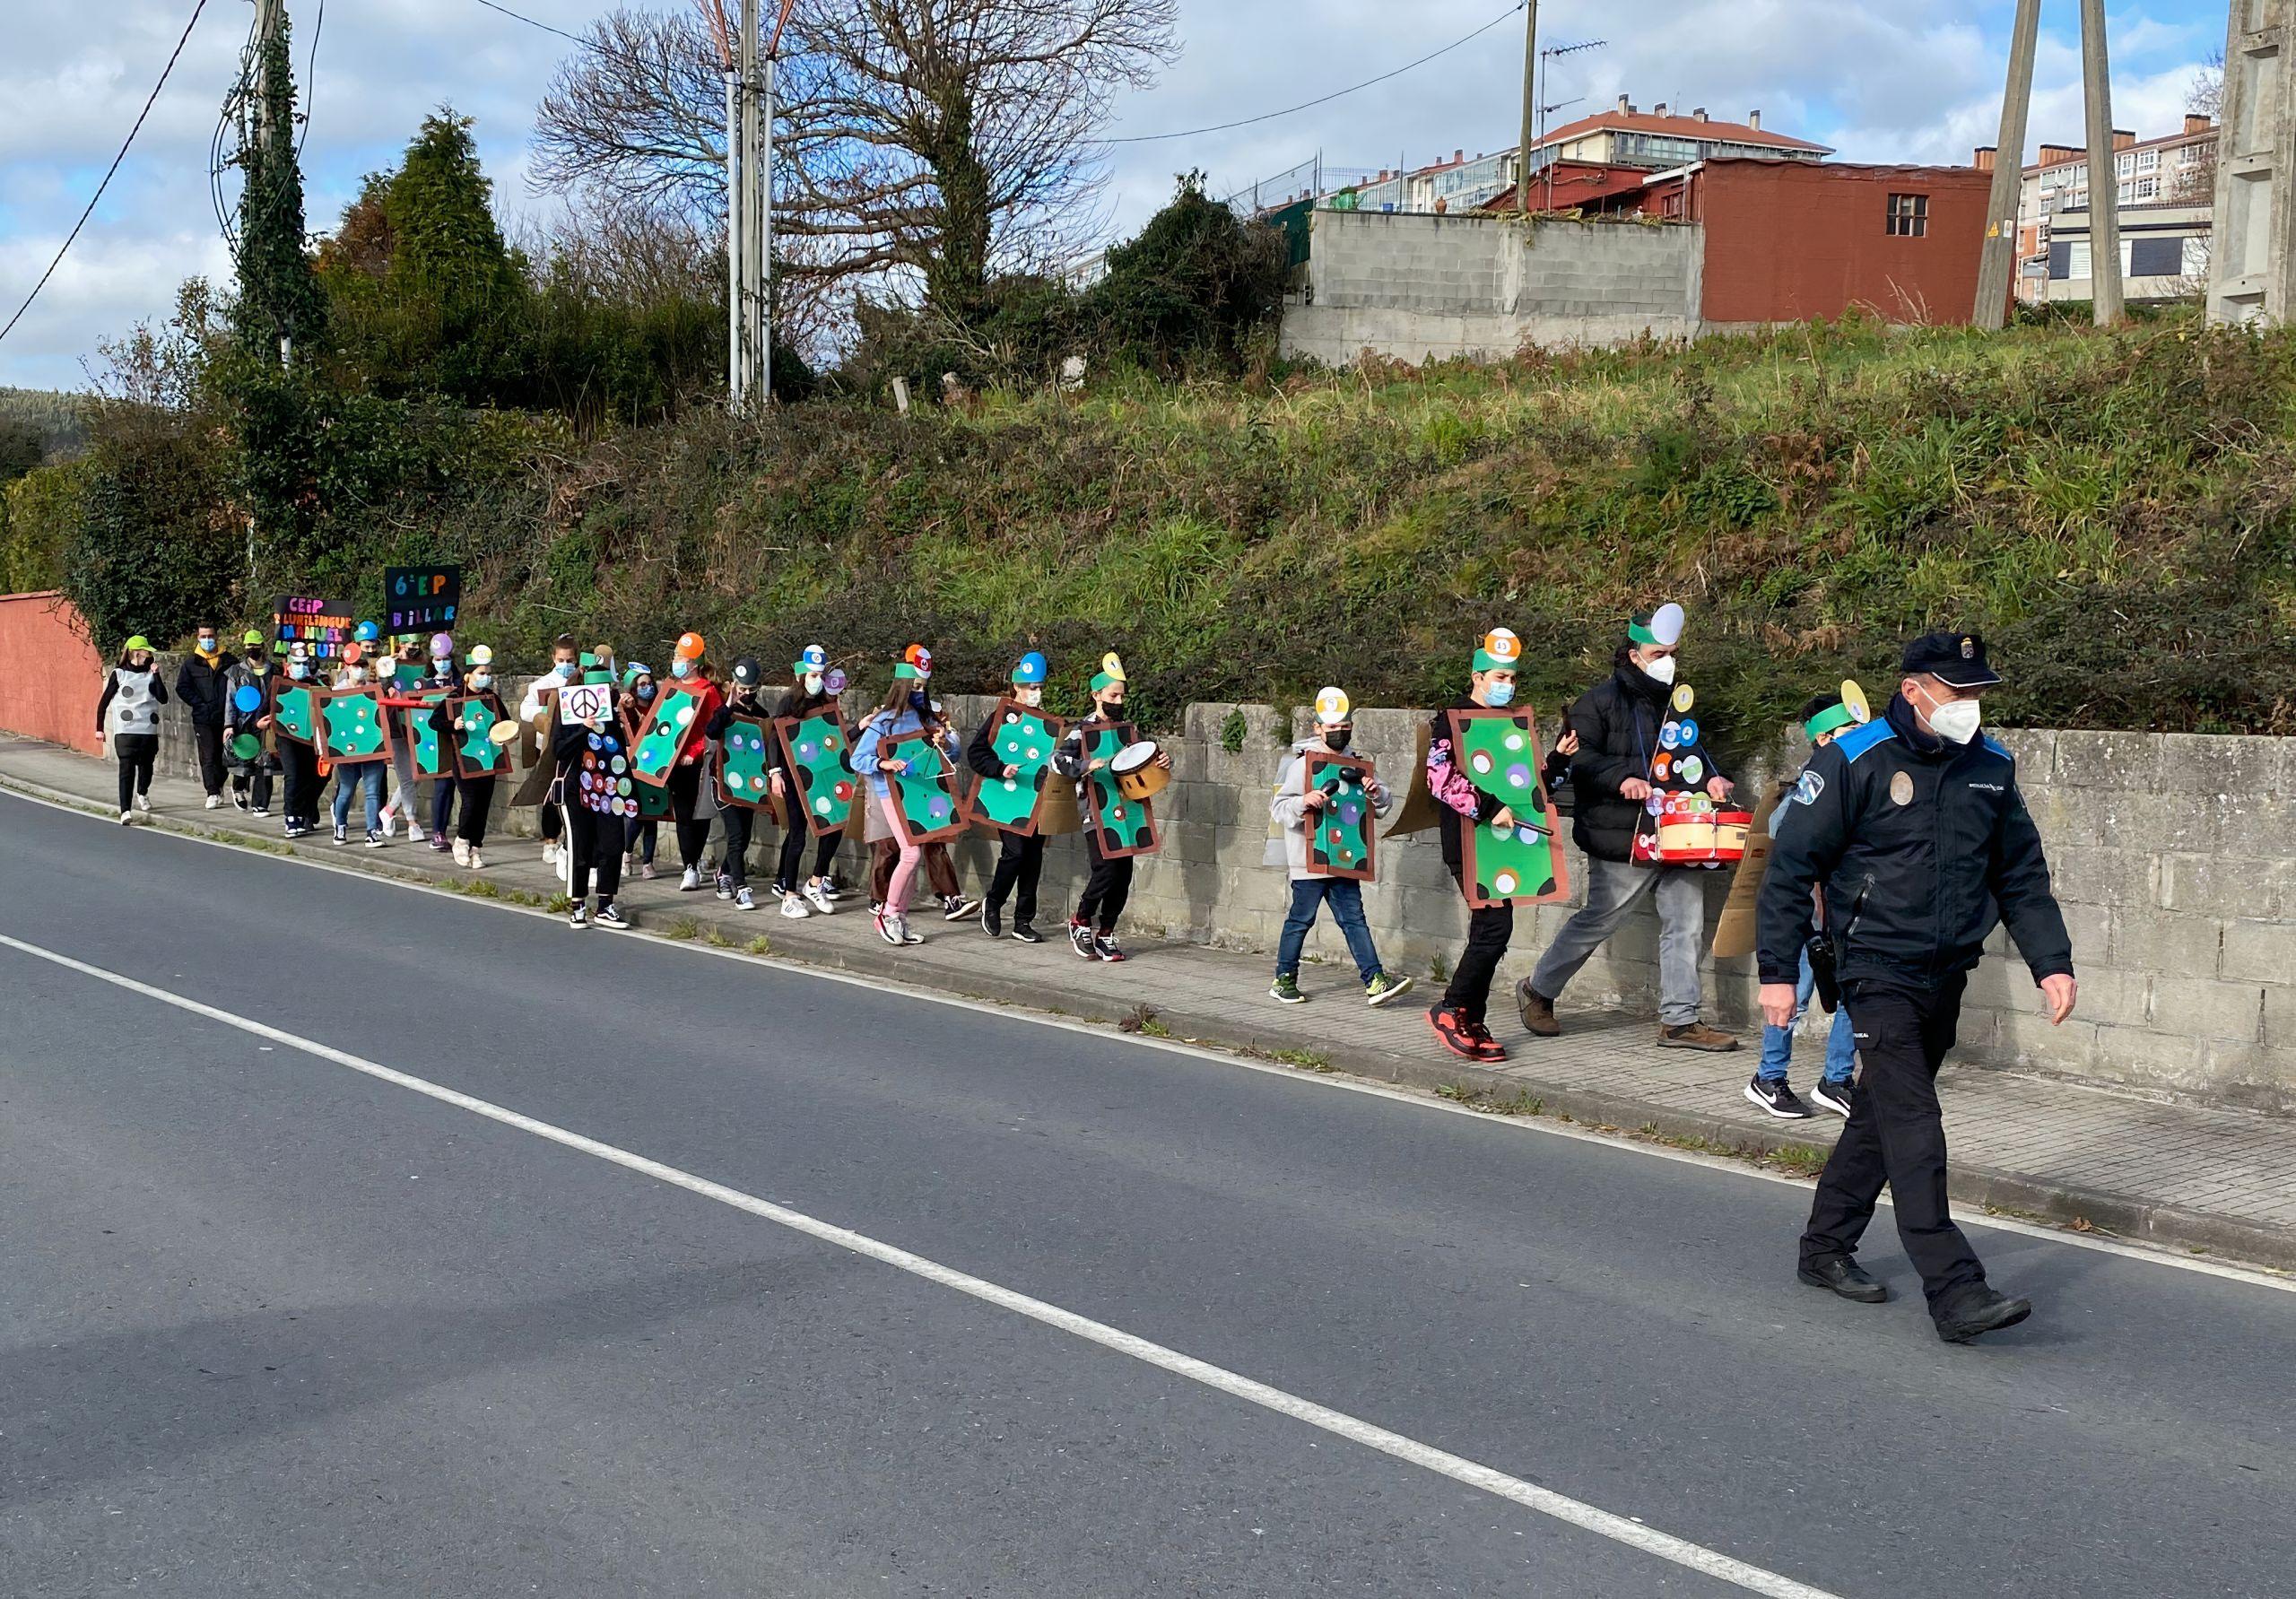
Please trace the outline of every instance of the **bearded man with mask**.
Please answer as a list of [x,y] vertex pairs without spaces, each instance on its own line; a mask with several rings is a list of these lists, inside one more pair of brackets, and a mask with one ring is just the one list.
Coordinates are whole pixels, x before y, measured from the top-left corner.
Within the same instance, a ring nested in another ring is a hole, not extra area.
[[1776,1024],[1791,1019],[1799,957],[1811,934],[1813,886],[1823,882],[1833,960],[1864,1071],[1851,1116],[1822,1172],[1799,1253],[1799,1280],[1858,1302],[1882,1302],[1888,1290],[1857,1264],[1854,1254],[1886,1180],[1905,1250],[1919,1273],[1939,1337],[1958,1343],[2025,1319],[2031,1304],[1996,1291],[1947,1208],[1946,1151],[1935,1077],[1954,1038],[1965,982],[1994,926],[2005,921],[2042,994],[2053,1026],[2071,1016],[2076,995],[2068,934],[2052,892],[2040,839],[2022,799],[2011,754],[1980,732],[1980,691],[1999,682],[1976,634],[1931,633],[1905,647],[1900,687],[1883,718],[1851,729],[1815,753],[1783,812],[1758,906],[1758,953],[1764,1017]]
[[[1570,707],[1566,722],[1580,743],[1570,768],[1575,801],[1573,837],[1587,858],[1587,902],[1559,931],[1529,978],[1518,986],[1518,1009],[1526,1030],[1545,1038],[1561,1031],[1552,1007],[1567,985],[1643,897],[1652,898],[1660,924],[1660,1021],[1657,1042],[1663,1047],[1721,1052],[1737,1048],[1738,1038],[1703,1024],[1699,963],[1704,941],[1705,887],[1711,874],[1695,866],[1636,865],[1631,858],[1633,840],[1653,794],[1652,771],[1674,684],[1684,618],[1681,605],[1669,604],[1631,620],[1609,678],[1589,689]],[[1718,804],[1733,792],[1733,780],[1710,769],[1701,779],[1704,793]]]

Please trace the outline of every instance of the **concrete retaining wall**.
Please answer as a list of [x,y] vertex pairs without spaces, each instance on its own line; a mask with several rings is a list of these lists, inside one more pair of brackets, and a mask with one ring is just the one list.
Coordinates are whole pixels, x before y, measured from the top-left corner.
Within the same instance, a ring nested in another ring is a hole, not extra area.
[[[2047,845],[2080,970],[2080,1012],[2061,1029],[2048,1027],[2029,976],[2000,933],[1970,985],[1959,1056],[2204,1102],[2296,1113],[2296,739],[2015,730],[1999,734],[2018,759],[2023,789]],[[1257,952],[1274,950],[1289,900],[1285,873],[1262,865],[1273,781],[1290,740],[1306,731],[1305,716],[1259,706],[1193,705],[1181,731],[1162,741],[1175,760],[1175,782],[1156,803],[1166,841],[1160,855],[1141,859],[1126,927],[1135,943],[1171,938]],[[1366,890],[1368,917],[1387,966],[1422,978],[1457,956],[1466,917],[1432,834],[1381,840],[1379,881]],[[1639,912],[1584,969],[1566,1001],[1613,1004],[1655,1016],[1657,930],[1654,915]],[[1422,712],[1359,709],[1355,743],[1401,792],[1415,754]],[[1756,982],[1749,960],[1706,961],[1709,1021],[1752,1030]],[[1049,931],[1063,921],[1086,872],[1081,841],[1073,836],[1049,841],[1040,921]],[[1527,970],[1571,908],[1557,904],[1520,911],[1500,992]],[[1352,975],[1343,942],[1326,921],[1307,944],[1319,980]],[[187,728],[173,705],[163,730],[163,769],[195,770]],[[994,844],[969,839],[956,852],[968,886],[986,883]],[[950,713],[968,733],[992,701],[951,696]],[[534,815],[497,803],[499,831],[530,836]],[[1718,871],[1709,892],[1709,932],[1729,875]],[[1770,779],[1759,766],[1735,774],[1751,795]],[[1798,769],[1805,751],[1785,749],[1769,769]],[[769,861],[778,836],[764,826],[755,858]],[[849,848],[841,869],[861,882],[866,863]],[[1572,879],[1583,896],[1583,861],[1571,850]],[[1241,719],[1237,749],[1225,748],[1231,716]],[[665,825],[661,860],[676,856]]]
[[1504,359],[1526,343],[1553,346],[1613,344],[1644,336],[1686,337],[1698,334],[1703,236],[1698,225],[1509,220],[1491,217],[1320,211],[1315,213],[1305,300],[1286,306],[1281,341],[1285,353],[1344,365],[1365,350],[1413,362],[1457,357]]

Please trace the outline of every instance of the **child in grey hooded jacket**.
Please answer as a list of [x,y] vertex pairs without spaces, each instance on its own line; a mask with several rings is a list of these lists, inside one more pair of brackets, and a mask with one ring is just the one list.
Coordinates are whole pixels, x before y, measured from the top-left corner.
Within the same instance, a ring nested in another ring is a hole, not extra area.
[[[1344,753],[1352,739],[1352,725],[1349,698],[1336,686],[1321,690],[1316,702],[1317,734],[1294,743],[1280,770],[1269,811],[1281,836],[1270,838],[1267,863],[1285,865],[1291,886],[1291,907],[1282,932],[1271,997],[1288,1004],[1306,1002],[1296,980],[1305,939],[1321,908],[1328,904],[1357,966],[1368,1004],[1381,1007],[1409,989],[1412,978],[1389,977],[1382,968],[1364,916],[1360,882],[1352,879],[1316,874],[1309,871],[1307,830],[1326,804],[1323,794],[1305,792],[1303,775],[1307,758],[1311,752]],[[1365,785],[1374,818],[1385,818],[1394,804],[1392,792],[1374,776]]]

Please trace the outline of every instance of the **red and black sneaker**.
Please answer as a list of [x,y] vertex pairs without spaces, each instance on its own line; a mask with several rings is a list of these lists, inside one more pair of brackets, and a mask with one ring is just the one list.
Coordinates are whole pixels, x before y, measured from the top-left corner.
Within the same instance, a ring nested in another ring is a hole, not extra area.
[[1427,1015],[1430,1025],[1439,1040],[1450,1052],[1465,1059],[1477,1060],[1481,1059],[1474,1036],[1474,1024],[1465,1021],[1454,1007],[1439,1004],[1429,1009]]
[[1483,1063],[1503,1063],[1508,1057],[1506,1050],[1495,1039],[1483,1022],[1465,1023],[1474,1052],[1474,1058]]

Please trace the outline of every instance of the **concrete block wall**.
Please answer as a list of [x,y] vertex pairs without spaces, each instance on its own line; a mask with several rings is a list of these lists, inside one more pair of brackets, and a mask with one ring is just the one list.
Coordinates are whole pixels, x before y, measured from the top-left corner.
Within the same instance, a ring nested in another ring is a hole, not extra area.
[[[2001,932],[1970,984],[1957,1058],[2115,1084],[2199,1102],[2296,1113],[2296,739],[2013,730],[1997,734],[2017,757],[2026,801],[2042,834],[2074,949],[2081,1009],[2062,1029],[2047,1026],[2030,976]],[[1261,954],[1274,952],[1290,900],[1285,872],[1265,864],[1273,782],[1290,741],[1307,733],[1307,714],[1253,705],[1197,704],[1162,743],[1174,759],[1175,780],[1156,803],[1163,849],[1140,860],[1126,925],[1134,942],[1185,941]],[[1385,965],[1433,988],[1465,939],[1465,912],[1431,832],[1379,841],[1379,880],[1365,887],[1367,915]],[[1566,998],[1655,1016],[1657,980],[1656,915],[1641,909],[1584,969]],[[1401,795],[1408,784],[1424,712],[1367,708],[1357,711],[1355,743]],[[1502,1003],[1583,895],[1584,860],[1570,848],[1574,903],[1523,908],[1497,990]],[[1752,1032],[1758,1026],[1750,960],[1704,961],[1709,1021]],[[1039,920],[1049,929],[1063,922],[1088,870],[1081,840],[1073,835],[1049,840]],[[1344,944],[1326,918],[1310,934],[1301,980],[1311,990],[1344,991],[1355,978]],[[994,839],[966,838],[955,849],[968,887],[985,885],[996,857]],[[163,730],[162,771],[194,770],[187,729],[173,708]],[[1798,769],[1805,751],[1782,748],[1773,760],[1735,773],[1748,795],[1761,792],[1776,771]],[[529,837],[534,813],[507,810],[507,782],[498,786],[496,830]],[[967,734],[992,701],[952,695],[945,704]],[[1731,873],[1716,871],[1708,892],[1709,939]],[[849,849],[840,865],[849,882],[862,881],[866,860]],[[778,836],[761,826],[756,859],[768,860]],[[1226,748],[1231,717],[1241,719],[1237,749]],[[676,854],[665,827],[663,861]]]
[[1695,336],[1704,239],[1699,226],[1578,222],[1549,218],[1525,222],[1495,217],[1319,211],[1315,213],[1306,295],[1286,309],[1282,337],[1284,352],[1344,365],[1367,349],[1413,362],[1458,356],[1485,359],[1509,356],[1524,344],[1589,345],[1622,343],[1643,336]]

